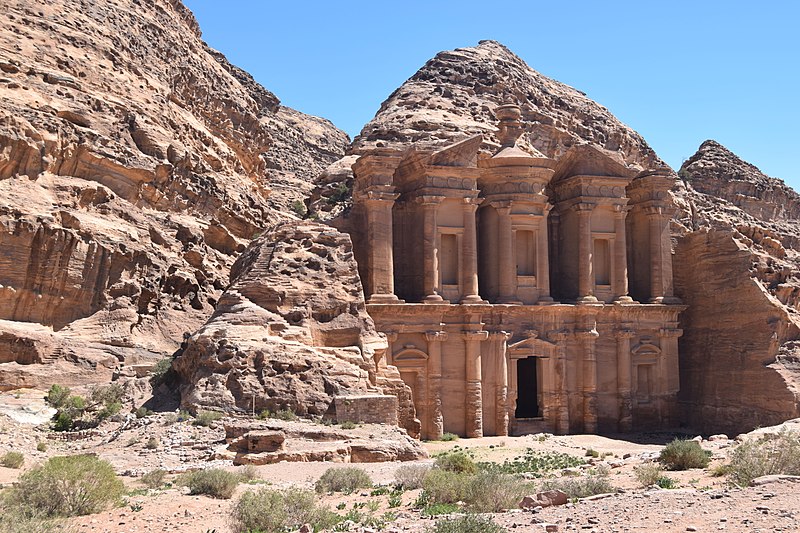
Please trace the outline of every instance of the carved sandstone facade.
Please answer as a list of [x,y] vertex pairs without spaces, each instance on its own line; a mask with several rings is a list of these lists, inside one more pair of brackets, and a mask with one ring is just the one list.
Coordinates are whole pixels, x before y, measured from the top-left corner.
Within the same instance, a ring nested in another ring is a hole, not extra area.
[[574,147],[557,161],[522,151],[514,145],[521,131],[517,105],[498,107],[500,150],[493,156],[478,153],[483,139],[478,135],[437,151],[412,148],[406,150],[376,149],[362,155],[353,166],[355,178],[352,234],[370,312],[379,330],[387,334],[390,349],[375,364],[396,366],[412,391],[423,438],[437,439],[446,431],[469,437],[548,431],[560,433],[614,431],[675,425],[678,383],[678,314],[684,308],[673,295],[669,223],[672,212],[668,191],[673,179],[656,171],[636,173],[601,150],[588,146]]

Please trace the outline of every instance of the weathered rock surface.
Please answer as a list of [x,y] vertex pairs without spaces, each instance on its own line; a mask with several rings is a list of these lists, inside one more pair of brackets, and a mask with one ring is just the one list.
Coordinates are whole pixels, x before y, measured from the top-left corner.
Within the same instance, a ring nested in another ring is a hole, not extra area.
[[[279,100],[202,41],[194,16],[177,0],[124,0],[120,2],[13,0],[4,4],[0,38],[0,225],[0,386],[41,385],[73,378],[106,381],[117,364],[157,359],[176,351],[185,333],[195,331],[211,313],[236,255],[264,225],[292,216],[289,206],[312,189],[312,178],[341,156],[348,137],[328,122],[281,106]],[[72,361],[41,373],[28,363]]]
[[706,141],[678,172],[686,184],[677,190],[678,201],[685,207],[679,218],[682,225],[675,250],[675,290],[689,307],[681,316],[684,334],[680,341],[682,391],[688,424],[707,432],[741,432],[760,426],[769,426],[800,415],[800,352],[797,341],[800,336],[800,318],[798,311],[800,253],[799,196],[780,180],[768,177],[714,141]]
[[186,348],[175,360],[174,367],[182,380],[181,390],[182,402],[188,408],[220,408],[226,410],[254,411],[288,409],[300,415],[336,415],[329,412],[334,397],[369,392],[386,392],[399,395],[399,423],[414,435],[419,429],[409,391],[394,367],[378,367],[377,362],[387,345],[385,339],[378,334],[367,311],[349,236],[325,225],[311,222],[285,222],[277,225],[251,244],[233,266],[230,286],[221,297],[214,314],[204,326],[187,341]]

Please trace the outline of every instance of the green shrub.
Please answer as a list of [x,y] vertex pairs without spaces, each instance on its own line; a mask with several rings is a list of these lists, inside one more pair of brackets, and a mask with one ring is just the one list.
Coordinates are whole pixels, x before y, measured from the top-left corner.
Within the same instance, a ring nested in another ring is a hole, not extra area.
[[273,418],[285,421],[294,421],[298,419],[298,416],[292,411],[288,409],[282,409],[275,412],[272,416]]
[[581,465],[585,463],[584,459],[564,453],[534,450],[528,448],[525,453],[510,460],[505,460],[502,464],[485,462],[478,463],[478,468],[483,471],[496,472],[510,474],[533,474],[540,476],[553,471]]
[[455,513],[461,510],[460,506],[456,504],[444,503],[433,503],[423,507],[421,511],[421,516],[426,517],[431,517]]
[[586,457],[598,458],[600,457],[600,453],[598,451],[591,448],[587,448],[585,454]]
[[730,464],[725,467],[721,468],[736,485],[747,486],[754,479],[761,476],[777,474],[800,475],[800,433],[783,431],[776,435],[768,435],[758,438],[746,440],[737,446],[731,456]]
[[306,523],[311,524],[315,531],[330,528],[336,524],[340,519],[335,513],[317,505],[318,497],[312,492],[296,488],[291,488],[281,491],[265,488],[255,491],[245,492],[234,506],[232,512],[233,531],[237,533],[279,533],[296,530]]
[[453,433],[447,432],[442,435],[442,436],[440,440],[443,441],[447,442],[451,441],[455,441],[459,440],[459,436]]
[[339,468],[331,468],[325,471],[315,485],[315,491],[319,493],[342,492],[348,495],[358,489],[365,488],[371,488],[373,484],[371,478],[363,469],[355,467],[341,467]]
[[298,199],[291,203],[291,208],[294,213],[301,218],[305,217],[307,213],[307,208],[304,202]]
[[529,483],[523,482],[510,475],[482,472],[474,476],[470,476],[465,502],[469,510],[480,513],[495,513],[516,508],[523,496],[533,491],[534,487]]
[[593,473],[577,477],[567,478],[561,478],[546,480],[542,486],[542,490],[559,490],[567,494],[568,498],[583,498],[599,494],[615,492],[615,487],[608,481],[608,469],[598,469]]
[[657,479],[656,484],[659,487],[663,489],[673,489],[678,487],[677,482],[673,479],[667,476],[662,476]]
[[68,387],[64,387],[54,384],[49,390],[47,395],[46,400],[51,406],[57,409],[63,406],[65,402],[70,395],[71,391]]
[[24,456],[21,452],[9,451],[3,455],[0,459],[0,465],[1,465],[7,468],[18,469],[24,464]]
[[634,468],[635,477],[642,487],[646,488],[657,484],[659,479],[663,476],[663,468],[658,463],[645,463]]
[[235,474],[219,468],[212,468],[210,469],[200,470],[181,474],[176,480],[176,484],[188,487],[192,495],[204,494],[219,499],[230,499],[239,483],[239,477]]
[[467,474],[434,468],[423,478],[423,492],[421,496],[421,504],[425,505],[439,503],[445,503],[452,504],[465,501],[468,494],[471,475]]
[[154,414],[151,410],[143,406],[136,409],[135,414],[136,418],[144,418],[150,416]]
[[214,411],[199,411],[197,415],[193,421],[193,424],[197,426],[209,427],[212,423],[222,418],[224,414]]
[[140,479],[141,483],[151,489],[155,489],[160,488],[163,484],[167,474],[166,470],[160,469],[154,469],[144,474]]
[[36,446],[37,451],[42,452],[46,452],[48,448],[47,443],[43,441],[39,441],[38,443],[37,441],[37,448]]
[[428,530],[432,533],[505,533],[507,530],[494,522],[490,519],[468,514],[459,517],[441,520],[437,521],[434,527]]
[[119,480],[110,464],[93,456],[79,455],[74,456],[50,458],[44,465],[35,467],[21,476],[18,482],[9,492],[7,503],[13,508],[22,509],[26,515],[47,517],[84,515],[101,511],[109,505],[119,501],[124,491],[123,483]]
[[429,465],[412,464],[408,465],[403,465],[398,468],[395,473],[395,486],[396,486],[404,490],[413,490],[422,488],[424,479],[431,469]]
[[146,443],[145,446],[147,449],[154,450],[158,448],[159,443],[157,438],[151,436]]
[[246,465],[239,468],[236,473],[241,482],[247,483],[262,479],[255,466],[251,465]]
[[460,451],[454,451],[452,452],[444,453],[438,456],[435,461],[434,466],[439,469],[454,472],[472,474],[476,473],[478,469],[477,465],[471,457],[466,452]]
[[172,367],[172,364],[175,358],[168,357],[157,362],[151,370],[150,383],[153,389],[157,388],[162,384],[171,382],[177,375]]
[[0,514],[0,533],[74,533],[75,529],[65,527],[61,520],[48,518],[36,513],[25,512],[17,508],[3,508]]
[[660,454],[659,460],[668,470],[684,470],[694,468],[706,468],[710,462],[711,452],[702,449],[698,442],[690,440],[675,439],[671,443],[667,444]]
[[357,426],[354,422],[350,421],[345,421],[340,424],[340,428],[342,429],[349,430],[355,429]]

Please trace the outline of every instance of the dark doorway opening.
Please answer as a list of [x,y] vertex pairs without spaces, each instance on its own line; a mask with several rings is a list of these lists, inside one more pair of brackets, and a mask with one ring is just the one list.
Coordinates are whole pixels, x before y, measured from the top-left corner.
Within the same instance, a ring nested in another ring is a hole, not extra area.
[[531,357],[517,360],[517,404],[515,413],[515,417],[519,419],[526,418],[535,418],[540,417],[540,407],[538,401],[537,378],[537,358]]

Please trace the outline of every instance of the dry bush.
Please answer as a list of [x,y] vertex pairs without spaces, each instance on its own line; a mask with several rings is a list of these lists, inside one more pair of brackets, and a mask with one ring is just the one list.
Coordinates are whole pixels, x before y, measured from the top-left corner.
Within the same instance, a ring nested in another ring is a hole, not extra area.
[[742,443],[733,451],[730,463],[725,470],[732,481],[741,486],[748,486],[753,479],[761,476],[779,474],[800,475],[800,434],[787,431],[782,431],[776,435],[766,435],[757,439],[749,439]]
[[331,468],[325,471],[315,485],[315,489],[317,493],[323,493],[340,492],[348,494],[362,488],[371,488],[373,485],[371,478],[363,469],[355,467],[341,467],[339,468]]
[[663,475],[664,470],[658,463],[645,463],[634,468],[634,473],[637,480],[644,488],[650,487],[657,484],[658,481]]
[[119,501],[124,491],[123,483],[119,480],[110,464],[93,456],[82,455],[76,456],[50,458],[44,465],[35,467],[21,476],[17,484],[10,490],[6,503],[9,508],[16,509],[26,516],[37,517],[77,516],[98,512]]
[[599,468],[594,472],[584,476],[565,478],[558,478],[546,480],[542,485],[542,490],[546,491],[551,490],[559,490],[565,493],[570,499],[575,498],[583,498],[594,495],[615,492],[615,488],[608,479],[608,470]]
[[306,523],[311,524],[315,531],[331,527],[339,521],[340,517],[327,509],[317,505],[318,497],[312,492],[296,488],[292,488],[281,491],[265,488],[255,491],[245,492],[234,506],[231,515],[234,532],[239,533],[259,532],[264,533],[279,533],[296,530]]
[[24,456],[21,452],[9,451],[3,455],[0,459],[0,465],[1,465],[7,468],[17,469],[21,468],[24,463]]
[[423,481],[423,493],[420,500],[426,504],[454,504],[462,501],[469,510],[477,512],[499,512],[506,509],[515,508],[523,496],[532,490],[532,486],[511,476],[494,472],[483,472],[473,475],[434,468],[425,477]]
[[478,466],[468,454],[462,451],[455,451],[453,452],[443,453],[436,458],[434,465],[436,468],[447,471],[460,473],[475,474],[478,470]]
[[413,490],[422,488],[425,476],[430,472],[431,468],[429,465],[410,464],[412,465],[403,465],[398,468],[395,473],[395,486],[404,490]]
[[433,528],[427,529],[431,533],[505,533],[507,530],[494,522],[489,518],[485,518],[474,515],[469,514],[454,518],[445,519],[437,521]]
[[219,499],[228,499],[232,497],[233,493],[238,485],[240,478],[235,474],[219,468],[212,468],[181,474],[176,480],[176,484],[186,486],[190,489],[190,494],[194,495],[201,494],[207,495]]
[[193,421],[193,425],[200,426],[209,427],[216,421],[222,418],[224,414],[214,411],[199,411],[196,417]]
[[151,489],[155,489],[160,488],[163,484],[166,477],[167,472],[162,469],[155,469],[148,472],[141,477],[140,480],[144,485]]
[[660,454],[659,460],[668,470],[685,470],[693,468],[706,468],[710,462],[711,452],[702,449],[698,442],[690,440],[675,439],[671,443],[667,444]]

